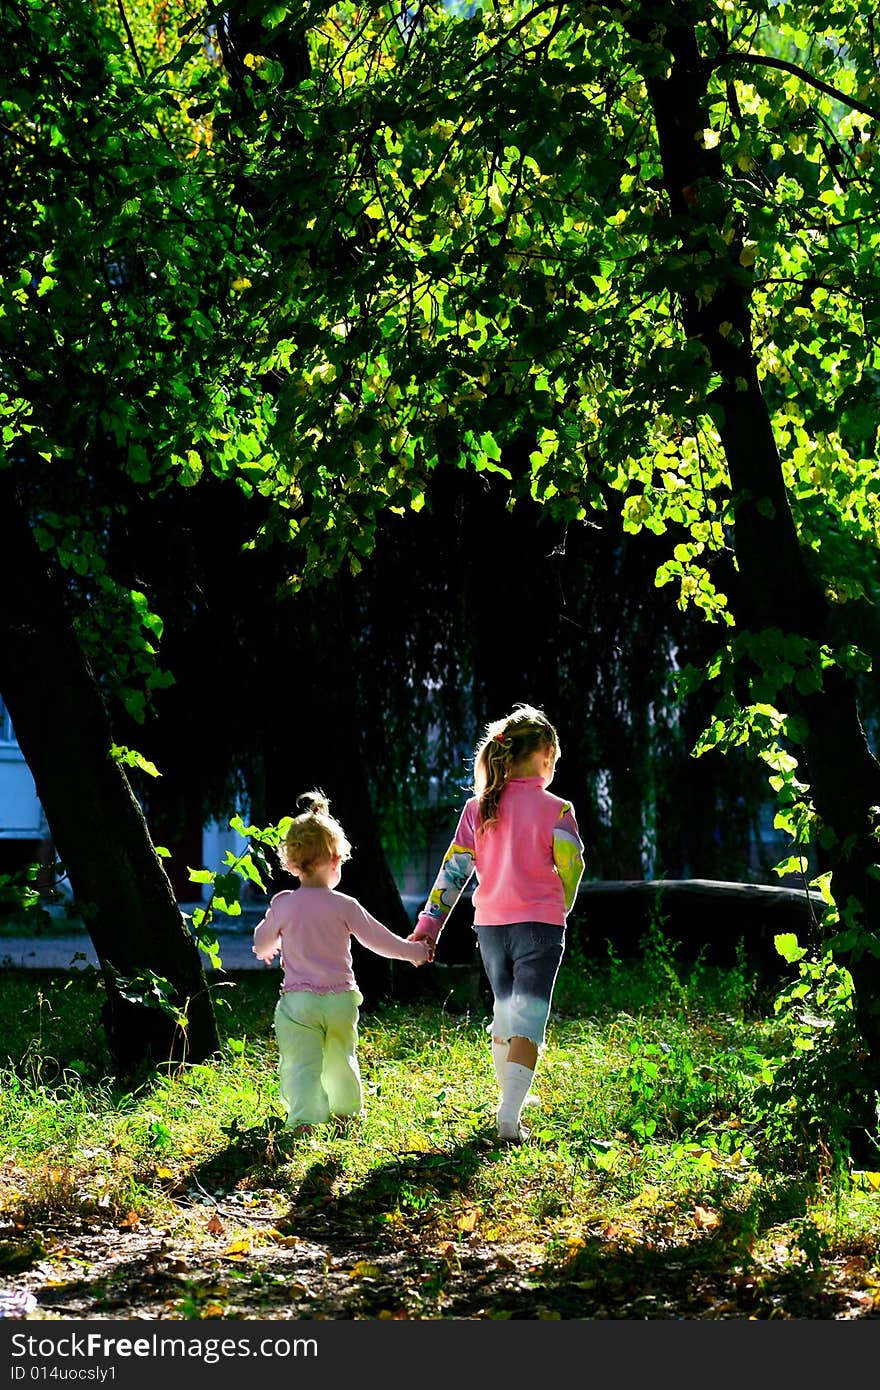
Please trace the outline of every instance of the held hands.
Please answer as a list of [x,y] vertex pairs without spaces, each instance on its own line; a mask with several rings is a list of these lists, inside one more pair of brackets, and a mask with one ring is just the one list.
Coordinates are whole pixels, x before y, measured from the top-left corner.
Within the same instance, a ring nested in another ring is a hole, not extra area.
[[[433,944],[426,940],[417,938],[414,942],[415,945],[423,948],[423,953],[420,959],[413,960],[412,962],[417,968],[433,960]],[[413,938],[406,938],[410,940]]]
[[425,946],[425,955],[423,960],[414,963],[418,966],[427,963],[433,962],[435,956],[436,942],[414,932],[405,939]]

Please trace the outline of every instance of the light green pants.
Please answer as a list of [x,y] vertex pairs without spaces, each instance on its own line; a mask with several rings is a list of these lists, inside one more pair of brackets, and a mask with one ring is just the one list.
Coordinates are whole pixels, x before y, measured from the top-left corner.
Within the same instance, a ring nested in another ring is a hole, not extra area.
[[279,1051],[280,1095],[288,1112],[286,1128],[291,1129],[298,1125],[323,1123],[333,1115],[355,1115],[362,1109],[362,1091],[357,1055],[357,1027],[362,996],[356,991],[326,995],[303,991],[292,991],[281,994],[275,1011],[274,1022]]

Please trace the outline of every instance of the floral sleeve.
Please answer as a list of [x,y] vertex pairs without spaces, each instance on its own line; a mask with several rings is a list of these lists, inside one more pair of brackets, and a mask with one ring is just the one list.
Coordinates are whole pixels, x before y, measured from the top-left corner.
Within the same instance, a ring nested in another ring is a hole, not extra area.
[[413,934],[417,939],[424,938],[436,941],[448,917],[473,873],[475,865],[474,830],[471,814],[466,806],[459,823],[454,839],[447,850],[425,906],[420,914]]

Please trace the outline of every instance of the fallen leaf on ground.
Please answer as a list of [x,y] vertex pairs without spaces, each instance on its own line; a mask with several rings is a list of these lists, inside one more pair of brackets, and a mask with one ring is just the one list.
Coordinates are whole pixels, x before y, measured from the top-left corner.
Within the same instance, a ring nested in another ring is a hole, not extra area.
[[240,1257],[246,1254],[250,1253],[250,1239],[247,1237],[234,1240],[227,1248],[224,1253],[227,1257]]
[[643,1206],[650,1206],[655,1205],[660,1195],[660,1189],[655,1186],[645,1186],[630,1203],[630,1206],[635,1208]]
[[697,1204],[694,1210],[694,1220],[699,1228],[707,1230],[717,1228],[721,1223],[721,1219],[717,1212],[711,1210]]
[[221,1235],[224,1231],[225,1227],[217,1212],[215,1210],[207,1223],[205,1228],[208,1233],[212,1235]]

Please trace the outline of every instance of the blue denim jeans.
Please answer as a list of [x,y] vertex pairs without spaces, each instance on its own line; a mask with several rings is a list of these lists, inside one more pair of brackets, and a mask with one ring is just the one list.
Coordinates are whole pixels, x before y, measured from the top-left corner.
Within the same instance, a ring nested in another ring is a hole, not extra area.
[[506,1041],[515,1036],[527,1038],[539,1047],[543,1045],[554,985],[564,950],[564,928],[544,923],[524,922],[506,925],[475,928],[481,959],[494,996],[492,1031],[497,1040]]

